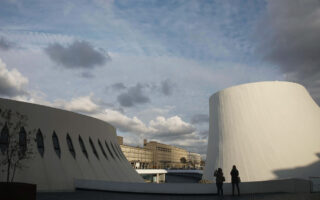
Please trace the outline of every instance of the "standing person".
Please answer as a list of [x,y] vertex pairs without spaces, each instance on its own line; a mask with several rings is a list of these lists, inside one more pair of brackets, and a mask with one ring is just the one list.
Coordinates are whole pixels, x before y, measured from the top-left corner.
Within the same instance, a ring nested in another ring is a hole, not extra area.
[[225,177],[223,175],[222,169],[220,168],[217,169],[219,170],[215,170],[214,175],[216,178],[216,184],[217,188],[218,196],[223,196],[223,182],[225,181]]
[[233,167],[230,173],[230,174],[232,178],[231,177],[232,185],[232,194],[234,197],[234,190],[235,188],[234,189],[235,185],[237,187],[238,195],[239,197],[240,195],[239,183],[240,181],[239,172],[234,164]]

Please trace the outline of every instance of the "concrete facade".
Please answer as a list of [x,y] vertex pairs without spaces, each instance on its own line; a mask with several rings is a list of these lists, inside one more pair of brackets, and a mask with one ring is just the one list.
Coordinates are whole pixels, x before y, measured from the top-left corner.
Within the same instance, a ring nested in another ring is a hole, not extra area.
[[151,142],[145,142],[144,144],[144,148],[151,150],[153,153],[153,160],[152,164],[153,168],[157,169],[172,168],[186,168],[188,165],[188,156],[189,152],[184,149],[170,145],[160,143],[153,141],[149,141]]
[[138,169],[145,169],[152,168],[153,154],[153,153],[151,150],[139,147],[135,147],[126,145],[120,145],[122,151],[129,162],[133,168]]
[[149,142],[144,138],[144,147],[136,147],[123,144],[123,137],[117,136],[120,146],[129,163],[131,163],[132,167],[138,169],[154,169],[177,168],[179,169],[184,168],[188,168],[201,169],[201,155],[197,153],[189,152],[187,150],[171,145],[164,144],[154,141]]
[[206,164],[203,179],[214,180],[213,174],[215,169],[222,168],[227,182],[230,182],[230,172],[233,165],[236,165],[239,171],[242,182],[290,178],[300,178],[307,179],[310,177],[320,177],[320,110],[318,105],[314,101],[304,87],[295,83],[274,81],[276,82],[262,82],[245,84],[225,89],[212,95],[210,99],[210,118],[209,137]]
[[[37,184],[38,191],[70,191],[74,190],[74,179],[99,180],[104,181],[127,182],[143,182],[143,180],[130,165],[121,150],[117,142],[116,131],[114,127],[103,121],[90,117],[58,109],[27,103],[4,99],[0,99],[0,110],[10,109],[14,113],[19,112],[27,117],[27,123],[24,128],[27,132],[35,130],[32,134],[28,148],[32,148],[33,154],[33,158],[23,162],[27,167],[16,172],[15,181],[27,182]],[[37,133],[40,131],[43,138],[43,149],[39,150]],[[67,138],[69,136],[74,148],[74,153],[70,151]],[[6,121],[0,118],[0,128],[2,131]],[[0,181],[5,181],[5,172],[0,172]],[[84,153],[80,143],[80,136],[82,140],[87,153]],[[5,157],[0,151],[0,156],[1,160]],[[58,142],[59,148],[54,147]],[[9,129],[9,134],[13,134]],[[60,151],[60,156],[56,153]]]

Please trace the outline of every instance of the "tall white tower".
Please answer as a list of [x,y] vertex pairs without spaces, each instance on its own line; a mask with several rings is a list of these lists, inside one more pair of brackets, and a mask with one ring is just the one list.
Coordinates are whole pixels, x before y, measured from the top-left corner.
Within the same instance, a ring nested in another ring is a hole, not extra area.
[[299,84],[288,82],[265,82],[251,83],[232,87],[218,92],[211,96],[210,101],[210,118],[209,137],[207,153],[207,159],[203,179],[214,180],[213,171],[219,167],[223,169],[227,182],[230,182],[230,172],[233,165],[237,166],[242,181],[255,181],[276,179],[293,177],[294,178],[307,178],[311,176],[320,176],[320,161],[319,157],[320,149],[320,111],[319,107],[313,100],[305,88]]

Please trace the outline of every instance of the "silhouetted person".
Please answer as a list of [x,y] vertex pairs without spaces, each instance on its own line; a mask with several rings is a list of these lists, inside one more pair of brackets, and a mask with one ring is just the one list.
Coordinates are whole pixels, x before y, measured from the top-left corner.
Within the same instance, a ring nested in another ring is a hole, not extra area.
[[214,175],[216,178],[216,183],[218,195],[219,197],[220,195],[223,196],[223,183],[225,180],[225,179],[223,175],[222,169],[220,168],[217,169],[219,170],[215,170]]
[[235,186],[237,187],[238,195],[239,196],[240,196],[240,192],[239,185],[240,180],[239,173],[235,165],[233,165],[233,167],[230,173],[230,174],[232,178],[231,177],[232,185],[232,194],[234,197],[234,192]]

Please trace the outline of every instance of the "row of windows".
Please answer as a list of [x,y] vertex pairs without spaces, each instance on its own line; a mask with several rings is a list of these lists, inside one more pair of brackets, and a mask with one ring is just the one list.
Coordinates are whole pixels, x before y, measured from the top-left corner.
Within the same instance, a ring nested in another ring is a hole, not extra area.
[[156,147],[157,150],[167,152],[171,152],[171,149],[160,147]]
[[[4,128],[2,128],[0,136],[0,149],[2,153],[5,153],[8,148],[9,142],[9,130],[6,122]],[[119,159],[126,159],[124,155],[120,149],[119,145],[115,145],[110,142],[111,148],[108,145],[107,141],[105,141],[105,145],[109,153],[114,160],[115,156]],[[22,128],[21,126],[19,134],[19,145],[21,153],[25,153],[27,149],[27,134],[23,126]],[[43,134],[39,128],[36,135],[36,141],[39,154],[43,157],[45,151]],[[59,140],[55,130],[52,135],[53,148],[55,152],[60,159],[61,156],[61,150]],[[66,139],[69,151],[74,158],[76,158],[76,154],[72,140],[69,134],[67,134]],[[89,158],[87,150],[83,140],[79,134],[78,140],[81,150],[86,157]],[[95,156],[99,159],[99,155],[90,136],[89,139],[89,143],[93,152]],[[103,155],[107,160],[109,159],[103,146],[99,138],[98,140],[98,144]]]
[[[9,131],[7,123],[5,123],[5,124],[2,130],[1,129],[0,140],[0,149],[3,154],[5,153],[8,148],[9,142]],[[25,155],[25,153],[27,149],[27,134],[24,128],[22,127],[19,132],[19,142],[18,140],[19,148],[19,155]]]

